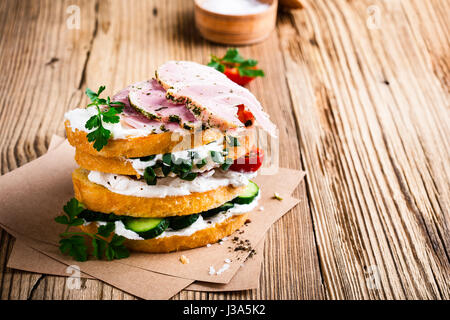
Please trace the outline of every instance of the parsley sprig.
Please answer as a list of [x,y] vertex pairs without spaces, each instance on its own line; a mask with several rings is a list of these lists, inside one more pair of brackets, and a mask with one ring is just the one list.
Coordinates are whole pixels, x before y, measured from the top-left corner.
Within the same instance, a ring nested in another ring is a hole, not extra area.
[[129,256],[129,251],[124,245],[125,238],[114,234],[112,238],[109,242],[103,238],[109,238],[115,229],[115,222],[109,222],[104,225],[98,227],[97,233],[75,232],[69,232],[70,228],[82,225],[84,220],[78,217],[85,209],[83,205],[74,198],[71,198],[63,208],[65,214],[55,218],[56,222],[67,226],[65,231],[60,234],[59,249],[64,254],[68,254],[78,261],[86,261],[88,258],[88,247],[86,243],[86,236],[90,238],[93,250],[92,255],[98,259],[105,257],[109,260],[125,258]]
[[[103,123],[118,123],[120,120],[119,114],[123,111],[124,103],[116,101],[111,101],[109,95],[106,99],[100,98],[100,94],[105,90],[106,86],[100,86],[97,92],[95,92],[88,88],[86,90],[86,94],[92,102],[87,107],[94,106],[97,108],[98,113],[94,115],[86,122],[85,127],[90,130],[96,128],[96,129],[88,134],[87,138],[89,142],[94,142],[93,146],[98,152],[107,144],[111,134],[110,130],[106,129],[103,125]],[[100,106],[108,106],[105,110],[101,110]]]
[[208,66],[212,67],[221,72],[224,73],[226,67],[231,68],[237,68],[240,76],[256,77],[261,76],[263,78],[264,74],[263,70],[255,68],[259,61],[252,59],[244,59],[239,53],[237,49],[233,48],[229,48],[224,56],[220,58],[214,55],[211,55],[211,60],[208,64]]

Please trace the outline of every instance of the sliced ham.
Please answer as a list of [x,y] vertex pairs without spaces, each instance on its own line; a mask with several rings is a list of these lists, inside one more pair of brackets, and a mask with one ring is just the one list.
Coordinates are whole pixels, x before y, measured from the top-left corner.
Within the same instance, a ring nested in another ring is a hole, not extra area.
[[155,80],[150,80],[137,83],[130,87],[128,97],[130,104],[134,109],[148,118],[153,120],[157,120],[165,123],[176,122],[182,126],[186,125],[192,128],[197,120],[189,109],[186,108],[185,104],[177,104],[167,100],[165,89]]
[[130,106],[128,98],[129,91],[131,86],[128,86],[118,92],[113,96],[111,100],[117,102],[122,102],[125,106],[122,113],[120,115],[121,123],[129,126],[133,128],[138,129],[149,126],[153,126],[157,129],[160,125],[160,122],[150,120],[142,115],[138,113]]
[[[154,128],[156,132],[161,131],[161,126],[163,125],[164,130],[175,131],[180,129],[180,125],[182,121],[193,126],[201,125],[198,123],[190,123],[197,121],[190,111],[183,105],[176,105],[166,100],[164,96],[163,97],[165,101],[169,104],[167,109],[172,110],[170,114],[178,115],[181,121],[179,122],[170,121],[168,113],[162,115],[161,119],[156,120],[152,120],[148,118],[141,113],[138,112],[130,105],[129,98],[130,91],[135,90],[136,88],[142,86],[135,84],[127,87],[121,90],[112,97],[112,101],[117,101],[125,104],[124,110],[120,115],[122,124],[126,125],[132,128],[138,129],[146,127]],[[165,93],[164,89],[156,83],[159,87],[159,95],[164,95]],[[172,109],[168,108],[172,106]]]
[[276,126],[270,121],[269,117],[263,110],[261,105],[250,91],[228,79],[224,74],[210,67],[193,62],[185,61],[169,61],[158,68],[156,72],[156,77],[159,82],[167,91],[167,97],[178,102],[184,102],[196,117],[205,123],[218,127],[224,131],[230,128],[241,127],[244,125],[237,117],[238,105],[243,104],[254,115],[257,125],[266,131],[272,136],[276,136]]
[[113,96],[111,99],[111,101],[121,102],[125,104],[126,107],[130,107],[128,97],[130,86],[129,86],[125,88],[120,90],[120,91],[113,95]]
[[120,114],[121,122],[122,126],[129,127],[134,129],[138,129],[147,128],[153,130],[154,133],[159,133],[167,131],[171,131],[173,132],[177,131],[182,130],[178,123],[171,122],[167,123],[163,123],[159,121],[151,120],[138,113],[131,108],[125,108],[122,114]]

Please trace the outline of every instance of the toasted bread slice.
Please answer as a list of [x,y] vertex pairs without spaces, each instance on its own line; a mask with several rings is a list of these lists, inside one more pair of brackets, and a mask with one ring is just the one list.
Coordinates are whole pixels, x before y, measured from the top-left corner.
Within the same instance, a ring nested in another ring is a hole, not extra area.
[[190,131],[186,130],[186,135],[172,132],[166,132],[157,134],[153,134],[143,137],[134,137],[126,139],[112,139],[99,151],[93,148],[93,143],[87,140],[87,133],[77,129],[73,131],[68,120],[65,120],[65,126],[68,140],[71,145],[83,152],[98,156],[110,158],[121,157],[127,158],[149,156],[147,155],[170,153],[174,148],[179,147],[181,142],[186,142],[186,149],[195,148],[219,139],[223,136],[223,133],[215,129],[209,129],[198,132]]
[[[148,239],[149,240],[125,240],[125,246],[134,251],[153,253],[164,253],[200,247],[211,243],[215,243],[219,240],[233,233],[243,225],[248,218],[249,213],[244,213],[244,214],[232,216],[220,223],[218,223],[212,227],[197,231],[189,236],[180,236],[176,235],[168,237]],[[79,227],[82,231],[89,233],[97,233],[97,227],[95,223],[92,223],[88,225]]]
[[138,217],[164,217],[180,215],[188,215],[205,211],[218,207],[238,196],[245,188],[244,186],[240,187],[226,186],[220,187],[216,189],[200,193],[194,193],[184,196],[168,196],[164,198],[152,198],[129,196],[111,192],[106,188],[88,180],[88,171],[79,167],[72,174],[75,196],[77,200],[84,204],[86,208],[93,211]]
[[[90,170],[108,173],[113,173],[121,175],[140,175],[133,167],[130,161],[123,157],[106,157],[86,152],[77,147],[76,150],[75,159],[80,167]],[[250,152],[254,145],[254,136],[253,131],[249,131],[248,135],[238,137],[239,146],[233,147],[228,147],[229,153],[228,157],[234,160]]]
[[132,166],[132,164],[122,157],[108,158],[81,151],[77,147],[75,154],[75,159],[78,165],[83,168],[90,170],[103,172],[110,173],[115,173],[121,175],[139,175],[136,171]]

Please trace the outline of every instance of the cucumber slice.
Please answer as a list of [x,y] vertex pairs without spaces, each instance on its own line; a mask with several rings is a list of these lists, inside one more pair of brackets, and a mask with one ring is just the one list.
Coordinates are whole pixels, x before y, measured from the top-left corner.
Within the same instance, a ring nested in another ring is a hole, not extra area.
[[202,212],[201,214],[203,218],[209,218],[221,212],[227,211],[228,210],[234,207],[234,204],[230,202],[226,202],[228,203],[224,203],[222,206]]
[[239,196],[232,200],[233,203],[240,204],[248,204],[252,202],[254,198],[258,195],[259,191],[259,188],[254,182],[250,181],[249,182],[244,190]]
[[135,232],[141,237],[145,239],[150,239],[156,237],[165,231],[169,225],[168,219],[152,218],[131,218],[124,221],[125,228],[126,228]]
[[193,215],[180,216],[176,216],[168,218],[169,222],[169,227],[174,230],[177,230],[185,228],[189,226],[198,220],[199,216],[199,214],[191,214]]

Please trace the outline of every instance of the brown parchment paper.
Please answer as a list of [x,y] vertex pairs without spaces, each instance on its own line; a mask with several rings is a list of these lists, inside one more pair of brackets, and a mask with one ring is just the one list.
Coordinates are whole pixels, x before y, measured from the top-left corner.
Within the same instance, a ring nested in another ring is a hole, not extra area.
[[[223,284],[212,283],[196,281],[183,289],[193,291],[207,291],[214,292],[237,291],[256,289],[259,287],[259,283],[261,271],[261,266],[263,259],[264,240],[256,247],[257,254],[246,261],[229,283]],[[16,239],[6,267],[31,272],[61,276],[71,276],[67,271],[68,266],[43,254],[36,250],[26,245],[24,241]],[[85,273],[81,272],[80,277],[90,279],[96,279]],[[141,273],[154,273],[157,275],[162,275],[157,273],[139,268]],[[127,290],[119,288],[137,296],[137,294],[133,292],[133,288]],[[186,279],[180,278],[180,286],[186,283]],[[146,299],[155,299],[147,295]]]
[[[57,246],[30,239],[23,235],[19,234],[12,230],[2,226],[7,231],[15,237],[27,248],[32,248],[38,251],[48,258],[42,261],[48,265],[48,259],[52,259],[57,260],[60,265],[65,265],[64,272],[68,266],[75,266],[79,267],[81,272],[89,277],[98,279],[138,297],[149,300],[166,300],[173,296],[194,281],[144,270],[140,268],[129,266],[112,261],[103,261],[104,263],[100,264],[96,260],[84,262],[82,266],[77,262],[66,256],[61,255]],[[39,260],[31,262],[29,260],[28,264],[32,263],[39,264]]]
[[[59,240],[58,235],[64,227],[56,224],[53,220],[55,216],[59,214],[64,203],[73,196],[72,184],[70,175],[76,165],[73,159],[74,150],[65,142],[60,146],[43,156],[0,178],[0,223],[8,229],[13,230],[18,234],[52,245],[53,251],[47,251],[50,247],[38,250],[64,263],[70,258],[59,254],[55,245]],[[182,252],[191,260],[190,265],[182,265],[178,260],[181,253],[163,254],[148,254],[134,253],[130,258],[114,262],[187,279],[221,283],[229,283],[249,252],[238,252],[230,251],[225,241],[223,245],[215,244],[210,247],[199,248]],[[285,181],[294,181],[299,182],[304,175],[299,171],[284,169],[275,176],[265,176],[259,181],[255,179],[262,189],[262,199],[260,205],[265,207],[264,211],[255,210],[251,217],[252,221],[247,227],[243,228],[244,237],[254,244],[259,242],[270,225],[296,204],[298,200],[289,197],[284,188]],[[232,260],[229,269],[220,275],[212,276],[208,274],[209,266],[213,266],[216,270],[220,269],[225,258]],[[88,261],[79,264],[82,271],[84,263],[97,270],[108,269],[106,261]],[[274,192],[278,192],[286,198],[282,201],[271,199]],[[38,245],[29,245],[34,248]]]
[[[225,284],[217,284],[197,281],[185,288],[186,290],[199,291],[213,291],[217,292],[224,291],[238,291],[258,288],[261,270],[261,266],[263,259],[264,238],[256,248],[256,255],[246,261],[239,270],[229,283]],[[8,261],[7,266],[11,268],[32,272],[64,276],[70,276],[67,272],[67,266],[27,246],[23,241],[16,239]],[[49,150],[54,149],[64,141],[64,138],[54,135],[50,141]],[[82,272],[79,277],[88,278],[94,278]],[[294,190],[296,185],[286,186],[287,190]],[[143,269],[142,272],[152,272]]]

